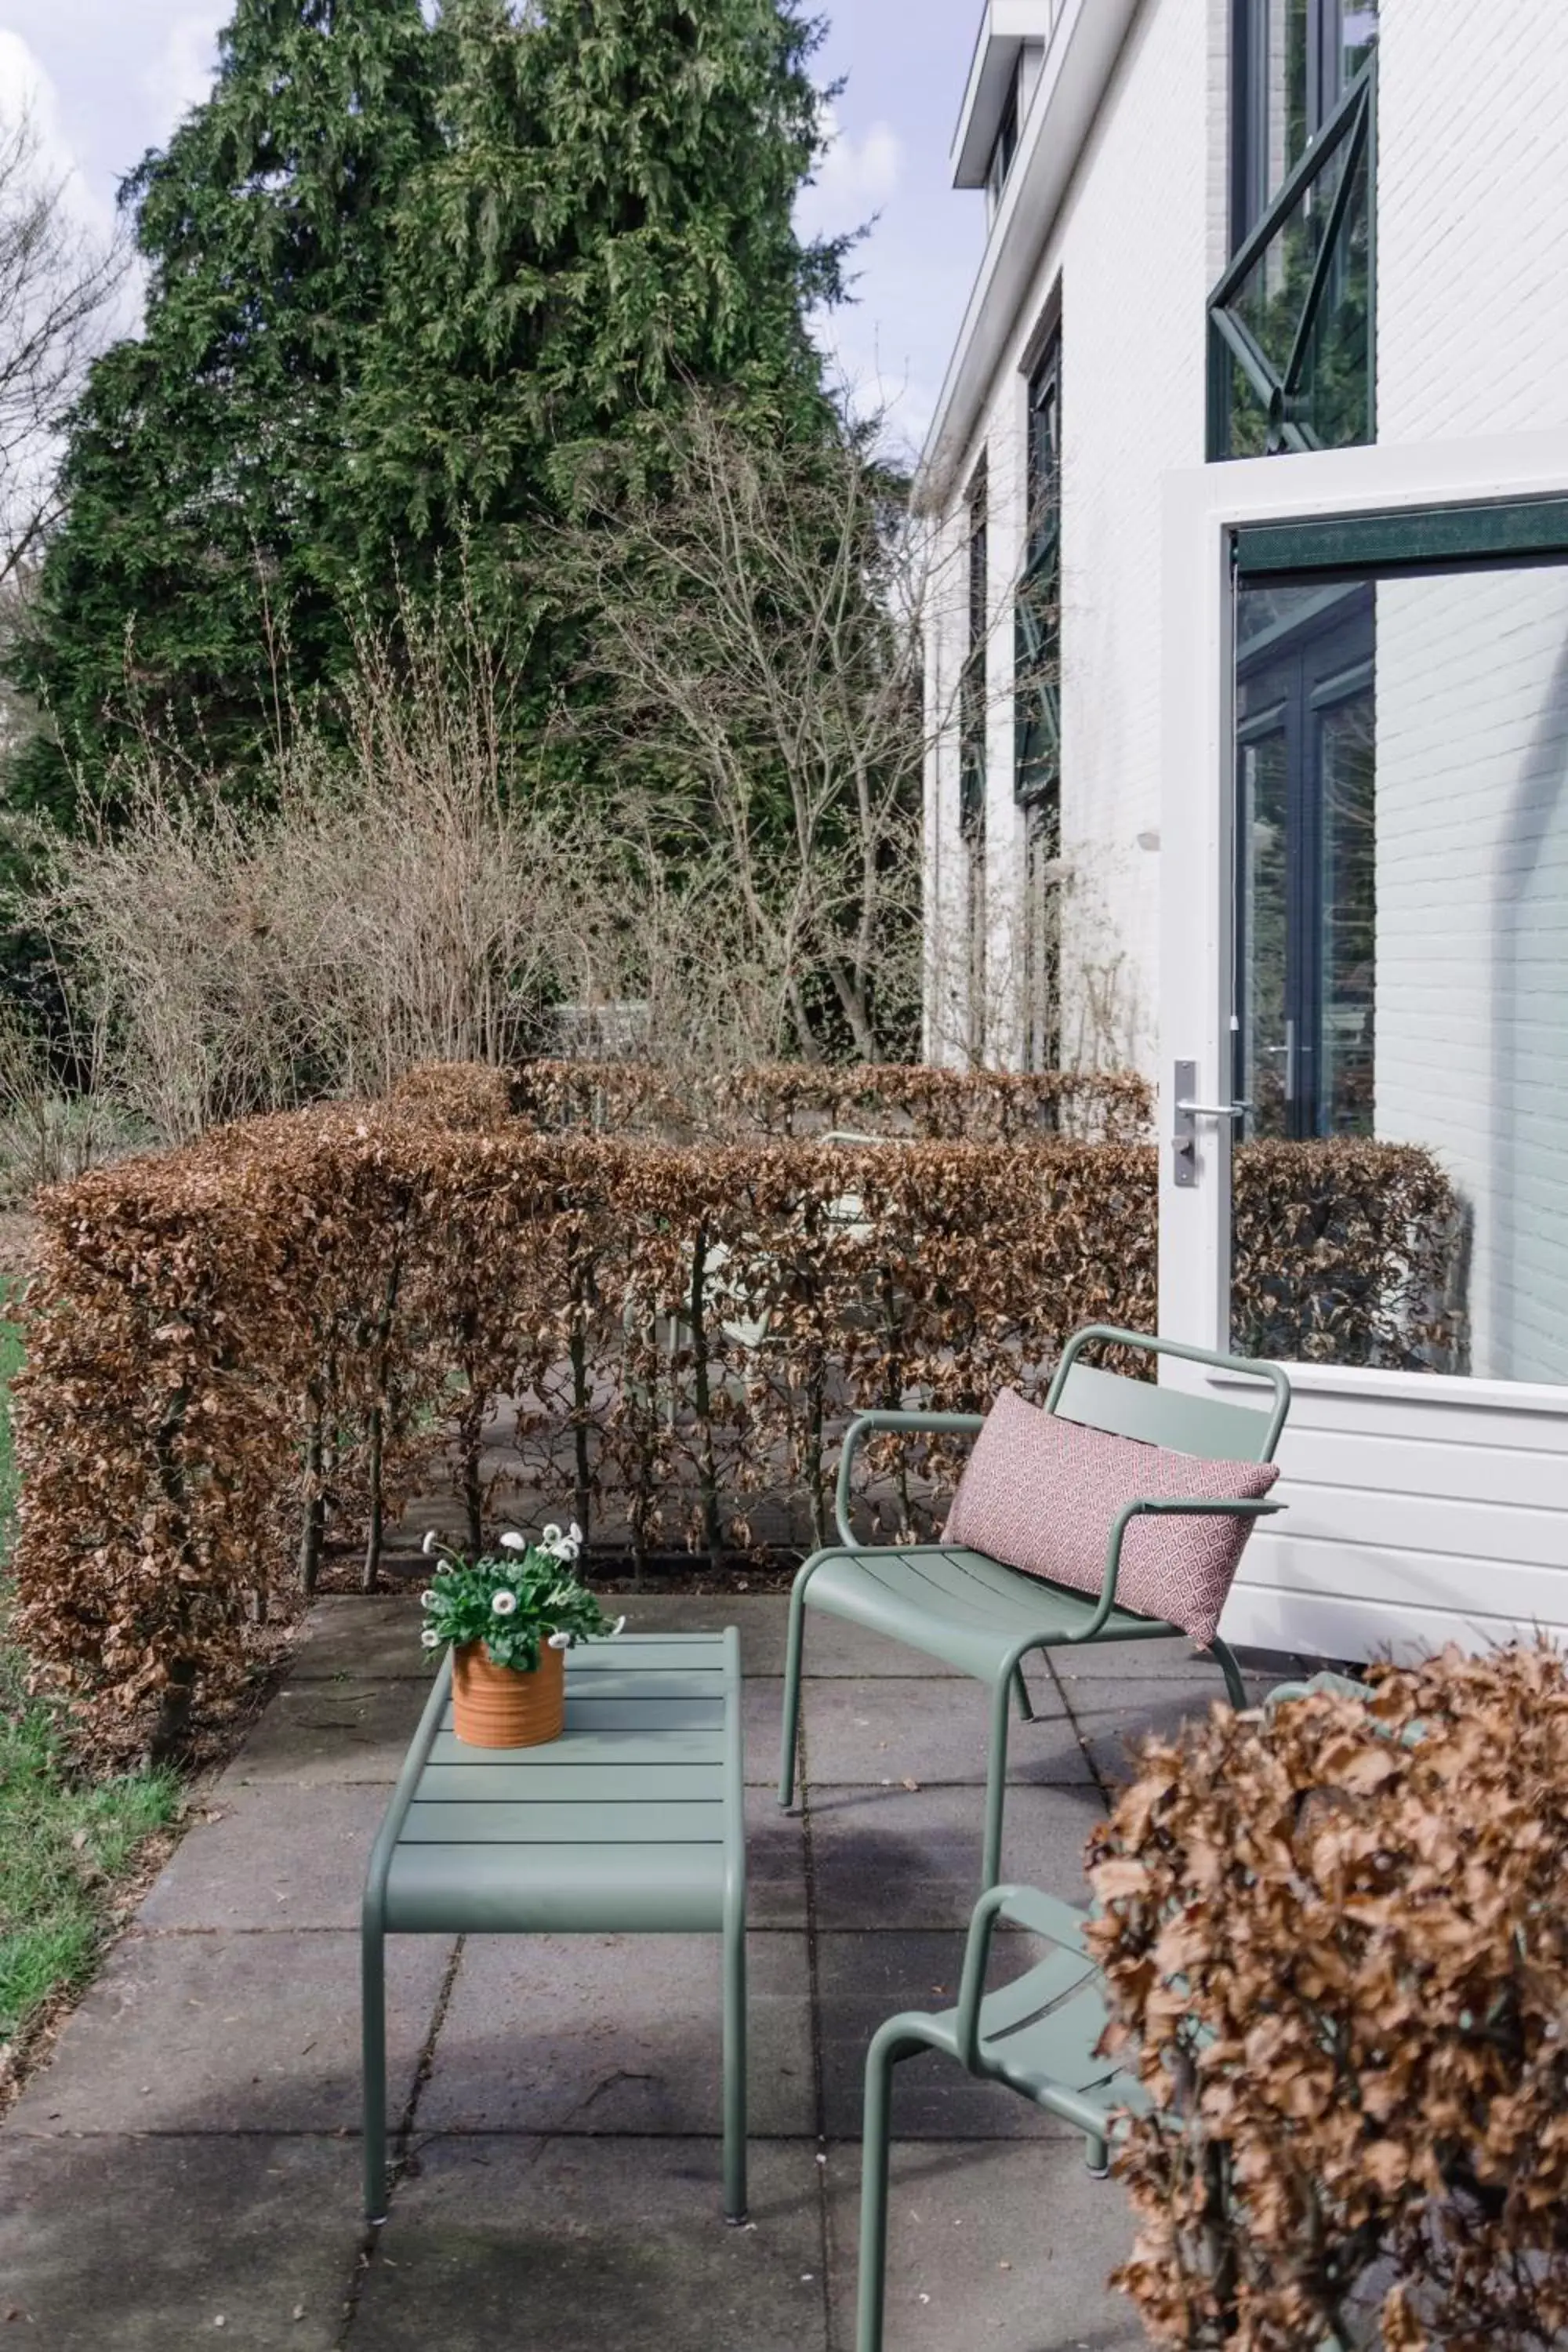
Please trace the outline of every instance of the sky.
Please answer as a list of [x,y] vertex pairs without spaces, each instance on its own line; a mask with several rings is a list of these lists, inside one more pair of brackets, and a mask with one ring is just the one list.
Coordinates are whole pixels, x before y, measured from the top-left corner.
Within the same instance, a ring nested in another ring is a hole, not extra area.
[[[872,224],[851,262],[856,299],[819,327],[835,371],[863,407],[883,409],[893,440],[918,447],[932,411],[983,244],[984,196],[950,188],[946,162],[980,12],[980,0],[820,0],[830,31],[816,65],[823,80],[845,83],[835,103],[836,140],[798,216],[804,232],[835,234]],[[9,113],[25,92],[57,171],[71,173],[74,200],[84,215],[105,226],[112,219],[116,184],[205,92],[216,64],[215,36],[229,13],[229,0],[0,0],[0,113]]]

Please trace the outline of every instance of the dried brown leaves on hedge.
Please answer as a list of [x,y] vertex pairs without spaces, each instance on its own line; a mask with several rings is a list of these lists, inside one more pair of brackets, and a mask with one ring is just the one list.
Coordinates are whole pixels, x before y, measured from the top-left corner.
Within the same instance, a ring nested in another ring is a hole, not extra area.
[[1371,1702],[1321,1696],[1284,1705],[1269,1721],[1217,1708],[1179,1745],[1147,1744],[1139,1775],[1093,1843],[1092,1880],[1106,1914],[1094,1932],[1109,1984],[1114,2041],[1152,2095],[1122,2161],[1140,2223],[1134,2254],[1120,2276],[1157,2343],[1249,2352],[1312,2352],[1326,2340],[1362,2341],[1355,2315],[1377,2319],[1391,2352],[1483,2352],[1556,2343],[1568,2323],[1568,1680],[1561,1656],[1543,1646],[1468,1660],[1453,1651],[1407,1672],[1376,1668]]
[[1146,1141],[1152,1112],[1152,1089],[1136,1072],[1067,1071],[1030,1074],[953,1071],[925,1066],[771,1066],[675,1080],[668,1072],[636,1063],[539,1062],[526,1065],[518,1076],[514,1108],[546,1127],[589,1126],[622,1132],[695,1133],[741,1139],[760,1135],[791,1138],[849,1131],[926,1140],[1013,1141],[1059,1134],[1079,1140]]
[[[446,1463],[476,1543],[487,1526],[496,1402],[516,1405],[519,1475],[589,1527],[608,1508],[640,1557],[658,1546],[821,1540],[846,1420],[872,1405],[980,1406],[1010,1382],[1038,1395],[1068,1333],[1090,1319],[1149,1328],[1155,1318],[1156,1150],[1132,1142],[919,1140],[854,1145],[757,1133],[688,1146],[578,1126],[544,1132],[584,1074],[546,1066],[519,1075],[456,1067],[411,1074],[384,1104],[326,1108],[219,1129],[183,1151],[120,1163],[44,1195],[26,1368],[16,1386],[21,1501],[17,1629],[44,1666],[125,1714],[155,1700],[177,1712],[195,1679],[234,1671],[242,1617],[288,1574],[311,1587],[329,1532],[363,1536],[371,1582],[385,1528]],[[931,1530],[953,1467],[940,1449],[868,1449],[867,1523],[885,1534]],[[1358,1314],[1378,1344],[1409,1256],[1409,1234],[1395,1218],[1356,1274]],[[759,1074],[752,1117],[837,1118],[840,1080],[816,1072]],[[1392,1163],[1363,1145],[1354,1181],[1373,1191]],[[1321,1181],[1305,1145],[1295,1165],[1303,1196]],[[951,1115],[946,1082],[930,1088],[930,1118]],[[1016,1097],[986,1084],[977,1118]],[[1311,1255],[1294,1273],[1310,1290],[1321,1272]]]

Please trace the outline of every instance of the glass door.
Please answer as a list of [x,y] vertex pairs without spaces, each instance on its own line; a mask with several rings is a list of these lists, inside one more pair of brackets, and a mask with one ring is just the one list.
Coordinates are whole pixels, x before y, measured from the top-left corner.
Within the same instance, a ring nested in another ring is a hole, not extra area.
[[1230,1333],[1237,1350],[1290,1360],[1568,1384],[1568,501],[1540,504],[1241,529],[1235,537],[1231,1044]]

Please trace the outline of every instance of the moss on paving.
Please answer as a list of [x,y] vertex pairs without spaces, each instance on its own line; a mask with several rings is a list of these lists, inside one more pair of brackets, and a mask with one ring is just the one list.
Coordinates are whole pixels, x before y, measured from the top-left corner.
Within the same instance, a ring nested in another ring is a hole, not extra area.
[[[143,1772],[93,1779],[75,1764],[55,1709],[25,1693],[25,1659],[4,1637],[5,1587],[0,1577],[0,2044],[16,2038],[57,1992],[81,1982],[92,1967],[115,1889],[148,1833],[171,1819],[178,1801],[178,1780],[168,1772]],[[8,1549],[14,1482],[10,1420],[4,1386],[20,1364],[22,1335],[15,1322],[0,1322],[0,1540]]]

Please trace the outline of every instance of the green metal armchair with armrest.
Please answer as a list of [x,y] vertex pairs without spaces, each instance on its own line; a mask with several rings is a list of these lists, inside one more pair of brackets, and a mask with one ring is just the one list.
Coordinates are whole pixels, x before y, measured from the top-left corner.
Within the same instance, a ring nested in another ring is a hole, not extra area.
[[[942,1544],[859,1545],[850,1524],[850,1482],[858,1449],[871,1433],[975,1434],[984,1424],[981,1414],[888,1412],[860,1415],[846,1434],[835,1498],[839,1543],[805,1561],[792,1589],[787,1645],[779,1801],[787,1809],[794,1801],[805,1613],[808,1605],[905,1643],[991,1685],[991,1707],[982,1887],[993,1887],[1000,1877],[1011,1698],[1026,1721],[1032,1713],[1021,1667],[1037,1650],[1178,1635],[1180,1628],[1118,1603],[1117,1581],[1126,1529],[1136,1517],[1221,1516],[1255,1519],[1282,1507],[1266,1501],[1152,1497],[1129,1503],[1118,1515],[1109,1538],[1103,1583],[1098,1596],[1014,1570],[976,1550]],[[1071,1337],[1052,1381],[1045,1410],[1079,1424],[1205,1459],[1271,1462],[1291,1402],[1289,1383],[1279,1368],[1104,1326],[1089,1326]],[[1263,1409],[1131,1379],[1080,1360],[1093,1344],[1202,1364],[1259,1383],[1272,1393]],[[1209,1644],[1234,1706],[1247,1703],[1239,1670],[1227,1646],[1217,1638]]]
[[[1109,2168],[1109,2142],[1117,2113],[1139,2113],[1148,2102],[1139,2080],[1096,2053],[1107,2019],[1100,1973],[1083,1938],[1087,1915],[1029,1886],[992,1886],[973,1913],[956,2007],[941,2012],[907,2011],[888,2019],[869,2045],[866,2071],[856,2352],[882,2352],[892,2072],[900,2061],[933,2049],[975,2075],[1011,2089],[1084,2134],[1089,2169],[1099,2178]],[[993,1992],[985,1991],[994,1930],[1005,1919],[1052,1946],[1048,1958]]]

